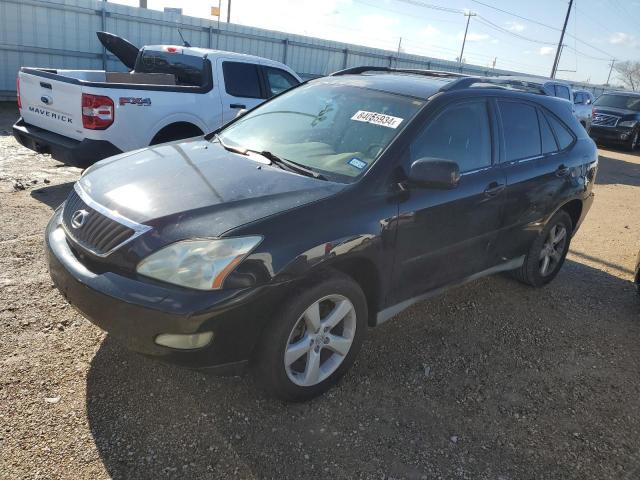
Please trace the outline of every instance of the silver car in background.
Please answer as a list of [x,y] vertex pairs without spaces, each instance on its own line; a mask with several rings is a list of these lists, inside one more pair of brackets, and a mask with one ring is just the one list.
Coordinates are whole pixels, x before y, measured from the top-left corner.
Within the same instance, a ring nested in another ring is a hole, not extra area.
[[574,104],[574,112],[576,116],[585,129],[589,131],[591,124],[593,104],[595,97],[593,93],[587,90],[573,90]]

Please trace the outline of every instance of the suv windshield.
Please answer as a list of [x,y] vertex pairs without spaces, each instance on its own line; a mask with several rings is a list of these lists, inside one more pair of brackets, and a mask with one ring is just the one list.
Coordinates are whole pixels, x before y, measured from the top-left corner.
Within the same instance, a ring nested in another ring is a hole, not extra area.
[[621,95],[603,94],[598,98],[594,104],[594,106],[610,107],[631,110],[636,111],[640,111],[640,96]]
[[225,145],[258,152],[267,152],[311,169],[333,180],[348,182],[363,174],[375,161],[386,147],[418,111],[425,101],[412,98],[350,85],[315,82],[294,89],[255,109],[222,131],[219,136]]

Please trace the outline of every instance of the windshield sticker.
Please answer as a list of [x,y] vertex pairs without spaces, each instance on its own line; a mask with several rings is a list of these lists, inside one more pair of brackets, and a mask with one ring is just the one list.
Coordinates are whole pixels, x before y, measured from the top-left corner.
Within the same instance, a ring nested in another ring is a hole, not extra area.
[[394,129],[398,127],[403,120],[403,118],[395,117],[388,115],[374,112],[364,111],[357,111],[351,118],[352,120],[364,122],[373,124],[383,126]]
[[350,165],[356,168],[361,169],[365,168],[367,165],[367,163],[355,157],[346,162]]

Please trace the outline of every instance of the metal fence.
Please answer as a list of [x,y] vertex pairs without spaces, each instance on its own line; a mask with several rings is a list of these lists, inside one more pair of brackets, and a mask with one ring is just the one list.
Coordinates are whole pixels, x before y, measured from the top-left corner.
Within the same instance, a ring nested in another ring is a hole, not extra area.
[[[158,44],[180,44],[177,28],[181,28],[186,40],[195,46],[252,54],[280,61],[287,64],[304,78],[321,76],[343,68],[361,65],[390,66],[401,68],[416,68],[453,71],[477,75],[519,74],[519,72],[495,69],[422,56],[390,51],[220,22],[199,18],[132,7],[96,0],[0,0],[0,100],[15,99],[15,84],[17,72],[21,66],[31,66],[66,69],[98,69],[121,72],[125,68],[115,57],[104,50],[95,35],[95,31],[106,31],[122,36],[138,46]],[[603,89],[585,84],[575,84],[573,88],[587,88],[598,95]]]

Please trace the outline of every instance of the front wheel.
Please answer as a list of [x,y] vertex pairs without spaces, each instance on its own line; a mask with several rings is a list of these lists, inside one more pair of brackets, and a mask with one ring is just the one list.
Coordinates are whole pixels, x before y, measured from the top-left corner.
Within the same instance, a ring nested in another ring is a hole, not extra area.
[[533,242],[521,267],[513,272],[514,276],[520,281],[531,286],[539,287],[548,283],[555,278],[563,264],[569,248],[573,227],[571,219],[567,212],[561,210],[550,219],[543,230]]
[[337,271],[291,293],[290,299],[267,327],[259,348],[255,367],[257,378],[272,395],[287,401],[304,401],[324,393],[345,373],[354,361],[364,338],[367,326],[367,304],[364,294],[358,284],[348,276]]

